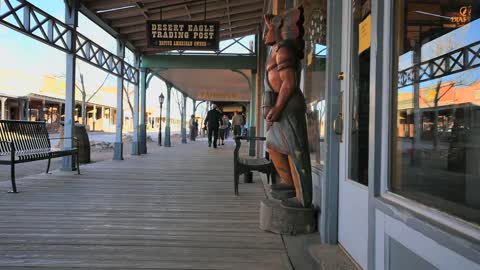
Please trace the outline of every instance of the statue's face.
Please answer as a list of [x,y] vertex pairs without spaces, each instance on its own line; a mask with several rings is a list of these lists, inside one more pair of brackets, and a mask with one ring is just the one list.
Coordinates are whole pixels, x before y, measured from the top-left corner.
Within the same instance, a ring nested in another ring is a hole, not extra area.
[[275,38],[274,29],[271,20],[274,17],[270,15],[265,15],[264,17],[265,23],[267,27],[267,31],[265,32],[264,39],[265,44],[271,46],[269,45],[273,45],[275,42]]

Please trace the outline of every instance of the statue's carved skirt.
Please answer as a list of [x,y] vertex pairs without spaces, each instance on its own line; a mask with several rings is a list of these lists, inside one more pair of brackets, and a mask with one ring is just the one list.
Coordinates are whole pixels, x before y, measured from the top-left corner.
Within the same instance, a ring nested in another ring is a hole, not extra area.
[[288,101],[279,119],[272,124],[266,135],[267,139],[266,142],[267,148],[291,157],[294,163],[296,172],[301,182],[301,192],[306,207],[311,206],[312,196],[312,187],[311,166],[308,143],[308,138],[306,120],[306,108],[305,99],[300,89],[296,89]]

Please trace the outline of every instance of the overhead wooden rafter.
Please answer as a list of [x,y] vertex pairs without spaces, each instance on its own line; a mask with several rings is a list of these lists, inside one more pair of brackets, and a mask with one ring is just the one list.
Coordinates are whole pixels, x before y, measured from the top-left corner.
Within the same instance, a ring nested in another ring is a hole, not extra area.
[[81,4],[93,14],[97,16],[131,44],[141,53],[150,53],[154,50],[148,48],[145,30],[146,28],[146,20],[157,20],[161,18],[167,20],[204,20],[206,14],[206,20],[220,21],[220,39],[225,40],[257,33],[262,18],[265,0],[206,0],[206,12],[205,9],[205,0],[118,0],[114,1],[108,0],[80,0]]

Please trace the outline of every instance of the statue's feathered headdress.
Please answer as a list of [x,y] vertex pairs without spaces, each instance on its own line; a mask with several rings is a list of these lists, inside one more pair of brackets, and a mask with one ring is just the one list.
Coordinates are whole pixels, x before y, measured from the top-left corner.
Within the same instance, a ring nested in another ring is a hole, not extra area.
[[265,18],[268,22],[272,28],[274,36],[275,43],[279,44],[286,43],[293,44],[298,51],[298,55],[301,59],[303,58],[304,42],[304,34],[305,30],[303,25],[304,23],[304,10],[302,6],[285,11],[282,15],[272,16],[274,15],[267,15]]

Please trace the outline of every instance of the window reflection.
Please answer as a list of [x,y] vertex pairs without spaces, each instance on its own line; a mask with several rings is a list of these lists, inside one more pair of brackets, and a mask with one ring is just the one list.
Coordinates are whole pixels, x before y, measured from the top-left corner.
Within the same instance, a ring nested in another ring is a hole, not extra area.
[[306,53],[304,71],[304,82],[303,87],[307,105],[307,122],[310,153],[312,165],[321,169],[325,164],[325,115],[326,111],[325,94],[325,74],[327,50],[326,43],[326,1],[322,1],[313,8],[311,14],[307,14],[305,39],[306,43]]
[[391,189],[395,192],[473,222],[480,223],[480,34],[480,20],[478,20],[480,11],[480,0],[471,1],[421,1],[397,1],[396,32],[397,69],[393,104],[396,112],[393,116],[393,160]]

